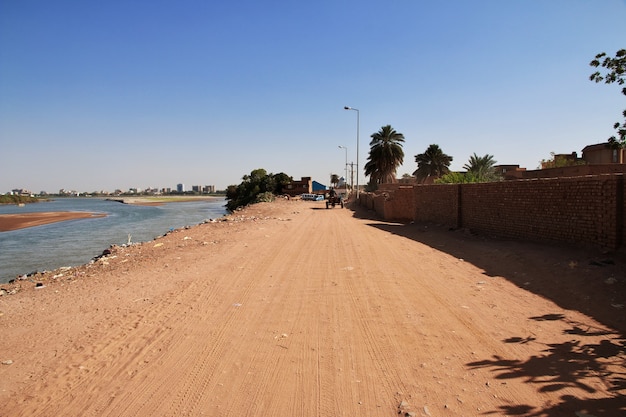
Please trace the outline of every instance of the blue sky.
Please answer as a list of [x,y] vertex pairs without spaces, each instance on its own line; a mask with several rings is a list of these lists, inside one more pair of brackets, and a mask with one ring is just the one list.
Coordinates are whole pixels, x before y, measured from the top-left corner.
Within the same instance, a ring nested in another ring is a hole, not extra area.
[[626,105],[618,86],[591,83],[589,62],[600,51],[612,55],[626,44],[626,0],[408,0],[228,1],[76,1],[0,0],[0,193],[16,188],[53,192],[61,188],[88,191],[204,184],[225,188],[256,168],[327,183],[331,174],[343,175],[346,153],[339,145],[347,146],[348,162],[356,162],[356,112],[343,110],[344,105],[360,109],[359,162],[362,169],[367,159],[370,135],[388,123],[405,135],[405,161],[397,176],[416,170],[415,156],[435,142],[454,159],[451,168],[459,171],[473,153],[493,155],[497,162],[534,169],[551,153],[579,152],[585,146],[607,140]]

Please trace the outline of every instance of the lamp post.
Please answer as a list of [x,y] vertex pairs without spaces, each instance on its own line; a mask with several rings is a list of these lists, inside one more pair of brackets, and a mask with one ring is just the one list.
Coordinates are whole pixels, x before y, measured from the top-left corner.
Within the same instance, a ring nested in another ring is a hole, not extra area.
[[346,150],[345,151],[345,173],[344,182],[346,190],[347,193],[347,186],[348,182],[347,177],[348,166],[347,161],[347,149],[349,149],[345,146],[343,146],[339,145],[338,148]]
[[360,118],[360,114],[359,109],[347,106],[343,106],[345,110],[352,110],[357,112],[357,128],[356,157],[356,173],[357,171],[356,180],[356,198],[358,202],[359,192],[359,132]]

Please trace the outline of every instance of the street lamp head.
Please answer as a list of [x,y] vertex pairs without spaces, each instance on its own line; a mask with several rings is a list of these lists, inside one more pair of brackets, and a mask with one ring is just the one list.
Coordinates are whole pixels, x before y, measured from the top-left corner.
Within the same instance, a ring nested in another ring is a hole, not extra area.
[[344,106],[345,111],[346,110],[350,110],[351,108],[348,106]]

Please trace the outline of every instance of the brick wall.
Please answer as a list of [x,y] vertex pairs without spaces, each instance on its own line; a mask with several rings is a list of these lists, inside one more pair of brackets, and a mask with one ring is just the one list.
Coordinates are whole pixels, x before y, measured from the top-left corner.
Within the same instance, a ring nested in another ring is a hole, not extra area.
[[614,164],[606,163],[604,164],[591,164],[579,165],[555,168],[550,168],[538,170],[529,170],[521,172],[520,177],[524,179],[539,178],[548,178],[582,176],[592,175],[613,174],[621,173],[626,175],[626,164]]
[[622,188],[621,186],[622,191],[621,195],[618,195],[618,199],[621,198],[622,203],[621,207],[622,207],[621,219],[622,219],[621,225],[618,224],[618,228],[621,226],[622,232],[622,236],[621,247],[626,247],[626,175],[621,177]]
[[[414,200],[413,205],[407,204],[404,199],[394,197],[399,190],[387,190],[387,198],[380,195],[371,198],[377,202],[373,207],[384,219],[391,220],[407,217],[419,221],[429,221],[452,227],[466,227],[484,234],[530,240],[541,240],[591,244],[612,249],[626,245],[626,181],[623,174],[536,179],[476,184],[462,184],[416,185],[413,190]],[[406,211],[413,207],[413,214]]]
[[459,184],[437,184],[433,185],[419,185],[415,187],[415,206],[414,221],[428,221],[443,224],[452,227],[460,227],[461,222],[460,215],[459,199],[461,187]]
[[523,239],[538,240],[552,240],[576,243],[581,242],[613,248],[621,244],[622,229],[618,230],[617,193],[618,176],[600,176],[529,180],[483,184],[464,184],[461,189],[461,210],[462,226],[484,233]]
[[415,209],[415,199],[414,186],[410,185],[394,184],[393,188],[381,187],[375,198],[375,209],[377,213],[384,213],[384,218],[388,220],[405,221],[413,220]]

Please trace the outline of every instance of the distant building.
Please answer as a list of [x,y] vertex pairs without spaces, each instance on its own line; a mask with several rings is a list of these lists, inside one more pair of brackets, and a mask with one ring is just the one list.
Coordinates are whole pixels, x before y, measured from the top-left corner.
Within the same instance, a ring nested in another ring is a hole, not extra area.
[[178,186],[176,187],[177,191],[177,192],[182,193],[180,192],[185,192],[185,185],[181,183],[176,185]]
[[13,195],[26,196],[30,196],[32,195],[31,191],[30,191],[26,189],[13,189],[11,193]]
[[494,167],[494,172],[502,176],[506,180],[523,178],[524,173],[526,170],[526,168],[522,168],[518,165],[498,165]]
[[582,151],[583,159],[589,164],[622,164],[626,163],[626,149],[622,148],[617,148],[611,147],[609,142],[586,146]]
[[583,159],[578,158],[577,153],[573,152],[569,154],[554,154],[553,159],[541,162],[541,169],[545,169],[561,167],[577,165],[578,164],[584,164]]
[[542,162],[542,169],[528,171],[516,165],[503,165],[495,167],[496,171],[502,175],[505,179],[522,179],[545,178],[567,177],[621,173],[626,173],[626,149],[613,147],[608,142],[586,146],[582,151],[582,158],[578,158],[577,153],[573,152],[568,154],[553,154],[553,160]]
[[316,181],[313,181],[312,184],[312,189],[313,193],[320,194],[318,193],[323,193],[328,190],[328,187]]
[[296,196],[305,193],[312,193],[312,182],[311,177],[303,177],[298,181],[292,181],[288,184],[284,185],[282,190],[284,194],[291,196]]
[[213,185],[196,185],[192,186],[192,191],[196,193],[203,194],[207,194],[216,192],[215,191],[215,186]]

